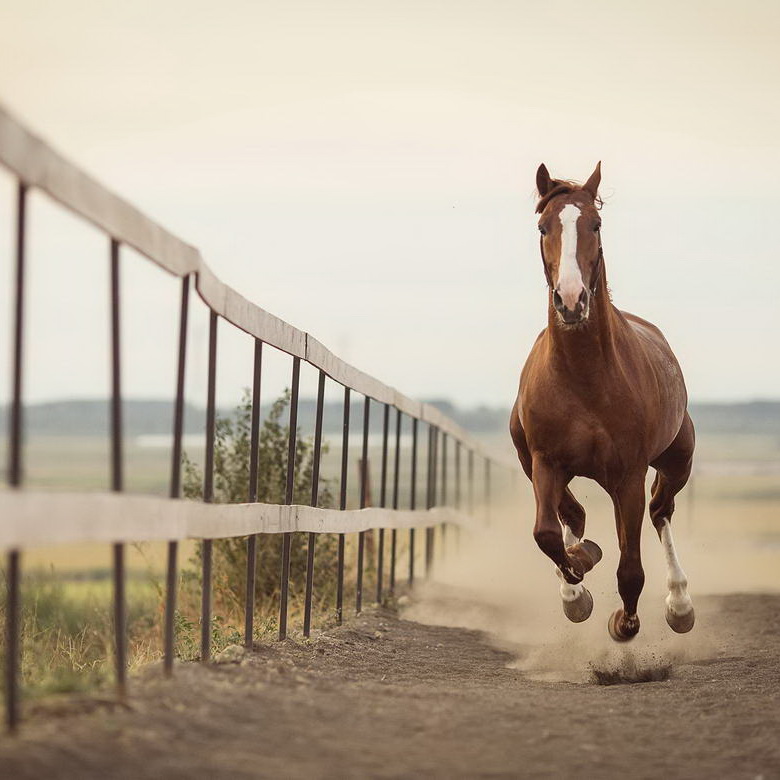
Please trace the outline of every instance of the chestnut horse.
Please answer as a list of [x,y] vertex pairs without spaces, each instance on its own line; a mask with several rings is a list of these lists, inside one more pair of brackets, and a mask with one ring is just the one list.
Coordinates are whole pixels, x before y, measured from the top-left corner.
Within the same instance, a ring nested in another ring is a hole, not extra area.
[[584,537],[585,511],[567,486],[575,475],[594,479],[611,497],[614,507],[620,552],[617,580],[623,607],[612,614],[607,625],[613,640],[627,641],[639,633],[638,600],[645,581],[639,549],[645,506],[645,483],[648,466],[656,470],[650,503],[650,517],[663,545],[668,571],[667,622],[674,631],[684,634],[694,626],[694,613],[685,575],[677,558],[671,530],[674,499],[689,479],[694,448],[694,427],[686,409],[687,393],[679,364],[660,330],[647,321],[619,310],[611,303],[602,249],[599,188],[601,177],[600,162],[584,186],[551,178],[544,164],[537,171],[538,205],[541,255],[548,286],[548,325],[535,342],[521,374],[519,390],[510,421],[510,431],[524,471],[532,482],[536,503],[534,537],[541,550],[556,564],[565,615],[577,623],[590,617],[593,603],[582,577],[601,559],[600,547]]

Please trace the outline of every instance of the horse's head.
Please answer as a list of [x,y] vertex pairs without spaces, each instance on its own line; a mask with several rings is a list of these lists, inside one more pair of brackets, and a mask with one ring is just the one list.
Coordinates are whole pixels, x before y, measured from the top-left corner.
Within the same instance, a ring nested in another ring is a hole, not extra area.
[[591,297],[595,294],[601,272],[602,261],[598,189],[601,176],[599,163],[585,184],[580,186],[568,181],[552,179],[545,165],[540,165],[536,178],[540,199],[536,211],[540,213],[539,228],[541,235],[541,249],[546,277],[552,293],[552,302],[561,321],[568,326],[583,323],[588,317]]

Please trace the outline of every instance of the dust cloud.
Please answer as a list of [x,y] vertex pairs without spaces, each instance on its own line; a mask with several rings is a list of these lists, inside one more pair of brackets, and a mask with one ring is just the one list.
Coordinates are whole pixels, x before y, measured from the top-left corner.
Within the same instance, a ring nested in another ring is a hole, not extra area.
[[767,523],[776,525],[776,508],[758,519],[747,504],[700,499],[693,505],[681,496],[673,524],[679,558],[687,575],[698,621],[689,635],[674,634],[665,622],[666,573],[661,544],[647,516],[643,530],[642,558],[647,580],[639,603],[640,633],[631,643],[614,643],[607,633],[607,619],[621,604],[615,582],[619,554],[610,500],[596,484],[578,479],[572,489],[589,513],[585,537],[598,542],[604,553],[603,559],[584,579],[594,599],[593,613],[585,623],[571,624],[564,616],[559,595],[559,583],[551,563],[538,549],[532,537],[533,502],[529,486],[523,484],[516,495],[472,532],[450,530],[443,542],[439,537],[434,581],[419,584],[403,617],[422,622],[469,628],[485,632],[496,645],[514,655],[513,666],[532,678],[543,681],[606,684],[667,679],[676,664],[716,657],[723,639],[708,626],[707,612],[715,602],[701,596],[739,592],[766,592],[778,590],[780,545],[764,543]]

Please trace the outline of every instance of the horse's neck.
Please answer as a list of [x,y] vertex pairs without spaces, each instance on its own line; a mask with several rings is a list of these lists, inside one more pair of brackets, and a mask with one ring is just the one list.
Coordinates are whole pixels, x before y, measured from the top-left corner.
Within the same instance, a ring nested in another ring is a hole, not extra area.
[[587,321],[580,326],[572,328],[563,327],[553,306],[551,293],[548,304],[548,325],[554,357],[583,377],[595,373],[614,360],[615,344],[616,312],[609,299],[605,270],[602,266],[599,284],[590,304],[590,311]]

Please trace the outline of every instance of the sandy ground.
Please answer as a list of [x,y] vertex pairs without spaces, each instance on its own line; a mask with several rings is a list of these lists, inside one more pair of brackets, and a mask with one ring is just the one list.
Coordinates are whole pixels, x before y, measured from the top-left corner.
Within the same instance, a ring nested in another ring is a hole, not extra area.
[[[480,631],[418,623],[386,610],[373,610],[306,643],[287,642],[262,647],[232,663],[180,665],[172,681],[163,679],[158,669],[149,669],[135,681],[129,707],[86,699],[32,714],[19,737],[0,741],[1,778],[383,777],[489,777],[780,778],[780,595],[737,595],[699,599],[697,631],[718,639],[704,650],[641,652],[627,644],[602,655],[591,653],[587,666],[570,665],[567,680],[553,650],[533,643],[500,649]],[[443,613],[465,605],[446,588],[425,595],[425,608]]]

